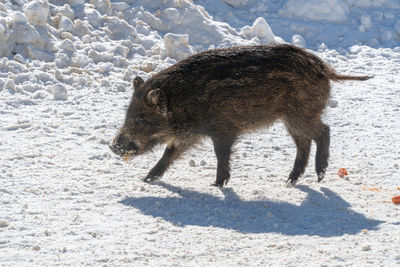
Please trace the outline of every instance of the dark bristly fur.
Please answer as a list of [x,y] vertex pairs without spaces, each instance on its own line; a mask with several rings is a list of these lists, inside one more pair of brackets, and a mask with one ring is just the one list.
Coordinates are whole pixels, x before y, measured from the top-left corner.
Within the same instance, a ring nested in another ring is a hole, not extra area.
[[232,148],[239,135],[261,127],[267,127],[279,119],[285,124],[297,147],[297,153],[293,169],[287,180],[294,185],[303,173],[308,161],[311,143],[314,139],[317,146],[316,159],[316,170],[319,182],[323,179],[328,163],[330,138],[328,126],[321,121],[321,116],[330,95],[330,81],[353,80],[367,80],[369,76],[357,76],[339,75],[328,65],[315,55],[292,45],[282,44],[216,49],[203,52],[192,56],[158,73],[145,82],[139,76],[134,79],[134,94],[126,116],[124,125],[110,147],[116,154],[127,157],[144,153],[159,143],[167,144],[164,155],[144,180],[149,182],[159,179],[173,162],[186,150],[203,137],[210,137],[213,143],[218,163],[215,185],[222,186],[227,183],[230,177],[230,169],[229,164]]

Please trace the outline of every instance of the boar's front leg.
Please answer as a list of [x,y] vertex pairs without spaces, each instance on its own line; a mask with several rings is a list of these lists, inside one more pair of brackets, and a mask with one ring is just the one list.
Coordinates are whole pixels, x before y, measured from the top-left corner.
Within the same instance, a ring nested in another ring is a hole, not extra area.
[[223,135],[225,136],[220,136],[216,137],[216,136],[211,137],[216,155],[217,159],[217,175],[215,183],[213,185],[218,187],[222,187],[222,186],[227,184],[230,178],[230,156],[232,152],[232,147],[235,141],[236,136]]
[[144,181],[147,182],[152,182],[160,179],[168,168],[170,167],[174,160],[178,158],[184,151],[192,145],[192,142],[188,142],[183,144],[179,143],[175,143],[169,144],[166,148],[162,157],[158,162],[151,170],[145,178]]

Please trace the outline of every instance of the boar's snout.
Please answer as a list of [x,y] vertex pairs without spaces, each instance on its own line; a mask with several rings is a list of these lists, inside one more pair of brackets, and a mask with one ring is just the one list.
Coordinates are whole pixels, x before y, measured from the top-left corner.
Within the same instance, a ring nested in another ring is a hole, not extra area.
[[137,144],[133,141],[128,140],[124,135],[120,134],[113,140],[113,141],[109,146],[112,152],[119,156],[124,157],[128,157],[137,154],[138,148]]

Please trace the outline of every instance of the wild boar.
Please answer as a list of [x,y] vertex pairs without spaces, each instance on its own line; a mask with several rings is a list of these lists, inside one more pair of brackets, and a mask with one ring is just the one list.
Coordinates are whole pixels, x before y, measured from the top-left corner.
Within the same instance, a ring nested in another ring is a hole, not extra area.
[[357,76],[339,75],[328,65],[315,55],[305,50],[288,44],[223,48],[210,50],[194,55],[158,73],[145,82],[139,76],[134,79],[134,92],[126,116],[124,124],[110,146],[114,153],[126,159],[150,151],[156,144],[167,144],[162,157],[143,180],[149,182],[159,180],[172,163],[185,151],[205,137],[211,138],[217,158],[217,171],[215,185],[221,187],[230,180],[230,158],[233,146],[240,135],[262,127],[267,127],[278,120],[282,121],[296,144],[297,152],[293,168],[287,181],[294,185],[305,170],[309,157],[311,142],[315,141],[317,146],[315,164],[318,181],[323,180],[328,163],[330,140],[329,126],[321,122],[321,117],[330,95],[330,81],[353,80],[368,80],[370,76]]

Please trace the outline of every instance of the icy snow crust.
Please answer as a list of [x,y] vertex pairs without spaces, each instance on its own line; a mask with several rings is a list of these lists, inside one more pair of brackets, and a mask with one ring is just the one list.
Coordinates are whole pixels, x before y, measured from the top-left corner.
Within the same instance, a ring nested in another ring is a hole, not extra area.
[[[0,5],[0,266],[239,266],[294,266],[318,265],[389,266],[399,265],[400,207],[392,204],[391,197],[399,194],[400,108],[400,2],[395,0],[343,0],[327,1],[223,0],[219,1],[147,0],[114,1],[100,0],[38,1],[4,0]],[[304,176],[296,188],[286,188],[285,183],[295,158],[295,147],[281,123],[245,136],[237,143],[232,159],[232,178],[224,190],[208,186],[215,180],[216,162],[211,143],[206,140],[175,163],[158,184],[146,184],[141,180],[160,157],[163,147],[126,163],[111,153],[107,146],[121,126],[132,93],[131,82],[136,75],[146,78],[190,55],[210,48],[280,42],[290,42],[313,50],[341,73],[375,75],[373,79],[363,82],[333,83],[332,97],[323,118],[331,127],[331,159],[325,180],[319,184],[314,171],[315,146]],[[336,173],[339,168],[346,168],[350,176],[340,179]]]

